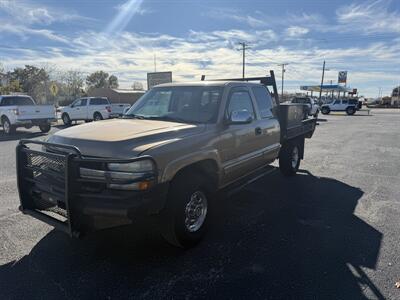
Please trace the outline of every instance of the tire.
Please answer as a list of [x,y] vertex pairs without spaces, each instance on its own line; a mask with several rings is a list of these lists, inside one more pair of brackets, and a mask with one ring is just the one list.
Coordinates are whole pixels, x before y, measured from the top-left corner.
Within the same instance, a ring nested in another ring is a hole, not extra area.
[[293,142],[292,143],[288,143],[282,147],[279,157],[279,164],[280,170],[284,176],[294,176],[297,172],[299,168],[301,159],[300,156],[300,151],[301,151],[299,143]]
[[66,113],[65,112],[62,116],[62,118],[64,125],[68,126],[72,125],[70,124],[72,123],[70,118],[68,114]]
[[356,110],[355,108],[350,106],[351,107],[347,107],[346,110],[347,115],[354,115],[356,111]]
[[321,109],[321,113],[325,115],[329,114],[330,112],[330,108],[328,107],[322,107]]
[[3,130],[6,135],[10,135],[15,134],[16,130],[16,127],[13,125],[11,123],[7,117],[4,117],[3,121],[2,122]]
[[51,129],[51,125],[49,124],[43,124],[39,125],[39,128],[42,133],[48,133]]
[[95,112],[93,116],[93,121],[98,121],[103,120],[103,119],[102,115],[98,112]]
[[204,236],[206,232],[210,209],[210,201],[209,195],[211,194],[207,191],[205,179],[193,172],[190,173],[186,172],[179,175],[172,181],[168,195],[167,203],[165,209],[160,215],[160,231],[165,240],[172,245],[183,248],[191,248],[200,242]]

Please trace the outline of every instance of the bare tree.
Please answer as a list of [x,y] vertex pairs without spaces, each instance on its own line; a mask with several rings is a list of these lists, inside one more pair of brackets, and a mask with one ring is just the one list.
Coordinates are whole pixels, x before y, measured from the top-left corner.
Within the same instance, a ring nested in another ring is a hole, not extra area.
[[138,90],[140,91],[144,90],[143,84],[142,83],[138,81],[134,81],[132,85],[132,89],[134,90]]

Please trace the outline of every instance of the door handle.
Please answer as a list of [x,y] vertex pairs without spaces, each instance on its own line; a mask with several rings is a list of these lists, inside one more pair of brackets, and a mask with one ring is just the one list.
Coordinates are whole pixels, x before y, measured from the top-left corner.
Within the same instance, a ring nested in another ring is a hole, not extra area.
[[255,135],[261,135],[262,133],[262,129],[260,127],[256,127],[258,128],[255,128]]

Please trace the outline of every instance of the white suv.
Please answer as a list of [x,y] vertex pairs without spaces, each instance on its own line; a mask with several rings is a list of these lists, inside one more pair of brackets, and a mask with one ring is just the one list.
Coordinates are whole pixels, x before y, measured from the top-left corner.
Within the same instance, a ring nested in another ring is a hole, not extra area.
[[337,99],[333,101],[332,101],[321,106],[321,110],[322,114],[328,114],[332,111],[344,111],[349,115],[354,115],[359,108],[358,105],[358,100],[356,99]]
[[111,107],[110,103],[108,99],[103,97],[87,97],[75,100],[71,105],[62,108],[61,113],[61,117],[65,125],[70,125],[72,121],[82,120],[87,121],[97,121],[110,118],[111,112]]

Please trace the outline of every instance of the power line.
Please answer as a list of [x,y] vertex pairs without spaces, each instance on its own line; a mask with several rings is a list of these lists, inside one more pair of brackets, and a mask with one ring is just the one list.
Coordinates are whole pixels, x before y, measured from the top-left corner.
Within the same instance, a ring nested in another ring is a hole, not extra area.
[[249,45],[245,42],[239,42],[238,44],[242,46],[242,48],[237,50],[242,51],[242,56],[243,60],[242,67],[243,68],[242,71],[242,77],[245,78],[245,54],[247,49],[250,49]]

